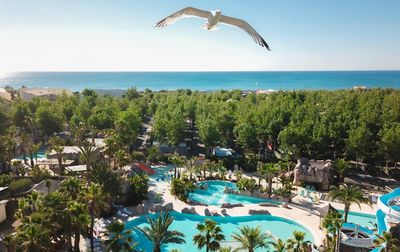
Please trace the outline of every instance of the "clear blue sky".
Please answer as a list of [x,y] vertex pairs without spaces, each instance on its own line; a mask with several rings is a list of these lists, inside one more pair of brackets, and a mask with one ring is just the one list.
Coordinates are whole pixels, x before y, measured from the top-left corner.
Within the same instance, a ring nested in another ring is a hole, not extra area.
[[[317,0],[276,1],[260,0],[237,1],[229,0],[202,0],[195,1],[173,0],[63,0],[0,0],[0,71],[45,70],[53,71],[68,70],[83,71],[87,70],[110,71],[127,70],[324,70],[347,70],[400,69],[400,1],[396,0],[337,0],[333,1]],[[210,32],[200,29],[205,21],[198,19],[184,19],[169,27],[160,29],[152,26],[159,20],[177,10],[189,6],[210,10],[220,9],[224,14],[245,19],[264,37],[271,47],[272,51],[268,52],[254,43],[246,33],[233,27],[221,26],[218,31]]]

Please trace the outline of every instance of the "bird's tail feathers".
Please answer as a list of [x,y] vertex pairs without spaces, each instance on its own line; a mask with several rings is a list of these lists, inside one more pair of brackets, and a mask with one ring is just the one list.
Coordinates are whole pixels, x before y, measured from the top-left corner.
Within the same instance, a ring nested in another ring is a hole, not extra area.
[[209,31],[215,31],[219,29],[220,28],[216,25],[210,28],[209,29],[209,24],[207,23],[203,25],[202,28]]

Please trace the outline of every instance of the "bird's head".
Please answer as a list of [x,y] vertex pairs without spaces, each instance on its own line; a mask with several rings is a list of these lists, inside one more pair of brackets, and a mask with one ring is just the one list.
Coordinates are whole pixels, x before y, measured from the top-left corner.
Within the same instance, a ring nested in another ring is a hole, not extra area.
[[214,14],[212,15],[217,16],[218,14],[218,16],[222,14],[222,11],[220,10],[216,10],[211,12]]

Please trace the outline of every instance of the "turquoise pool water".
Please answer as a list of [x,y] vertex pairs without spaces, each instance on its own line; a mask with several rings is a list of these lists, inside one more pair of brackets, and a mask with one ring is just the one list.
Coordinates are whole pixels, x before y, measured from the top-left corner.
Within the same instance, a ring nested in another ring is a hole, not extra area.
[[[46,154],[45,150],[41,150],[35,155],[33,155],[34,160],[36,157],[36,155],[38,159],[42,158],[46,158]],[[16,158],[16,159],[21,160],[23,160],[23,155],[21,155]],[[26,157],[29,161],[30,157],[29,155],[28,155]]]
[[257,198],[253,197],[240,195],[224,193],[225,186],[231,189],[237,190],[237,184],[227,181],[214,180],[216,181],[206,181],[198,183],[200,185],[208,184],[208,189],[206,190],[196,189],[194,192],[189,194],[189,199],[194,202],[203,203],[203,204],[220,206],[223,203],[229,203],[234,204],[238,203],[247,204],[257,204],[263,202],[269,202],[279,204],[279,202],[266,199]]
[[[348,217],[348,222],[371,228],[374,228],[374,224],[376,224],[376,217],[375,215],[357,212],[351,212],[350,210]],[[343,213],[344,212],[343,210],[339,210],[339,212]]]
[[[294,221],[275,216],[267,215],[239,216],[241,217],[207,217],[196,215],[192,215],[175,212],[170,212],[175,219],[175,220],[171,226],[171,230],[176,230],[185,234],[186,244],[171,244],[165,245],[162,249],[162,251],[168,251],[174,248],[187,252],[192,251],[205,251],[205,249],[200,250],[192,243],[192,239],[195,234],[197,234],[196,227],[198,223],[203,222],[205,218],[212,219],[220,225],[225,236],[226,241],[232,241],[231,235],[233,232],[237,232],[238,227],[244,225],[248,225],[252,227],[260,226],[264,233],[268,231],[277,237],[286,240],[292,236],[293,231],[298,230],[306,233],[306,240],[313,241],[311,233],[304,227]],[[135,226],[143,227],[147,225],[147,221],[145,216],[142,216],[126,223],[126,228],[133,230],[133,235],[134,241],[139,242],[139,248],[145,251],[152,251],[152,247],[151,242],[144,237],[141,233],[133,228]],[[269,251],[266,249],[261,249],[257,252],[265,251]]]
[[150,180],[151,178],[152,182],[165,181],[170,181],[172,176],[173,176],[173,171],[174,167],[172,166],[162,166],[158,167],[154,166],[151,166],[152,169],[156,171],[156,174],[150,176]]

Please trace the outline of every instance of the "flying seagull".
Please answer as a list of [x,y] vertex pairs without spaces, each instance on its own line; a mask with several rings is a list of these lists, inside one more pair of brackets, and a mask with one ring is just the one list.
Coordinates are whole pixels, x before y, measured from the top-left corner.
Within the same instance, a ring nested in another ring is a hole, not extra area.
[[160,21],[154,27],[164,27],[170,25],[174,23],[178,20],[184,17],[199,17],[208,20],[204,27],[208,30],[215,28],[218,23],[222,23],[228,25],[236,26],[242,29],[248,33],[258,45],[264,47],[268,50],[270,50],[269,46],[257,31],[244,20],[222,15],[222,12],[220,10],[212,11],[206,11],[198,9],[192,7],[188,7],[176,12]]

